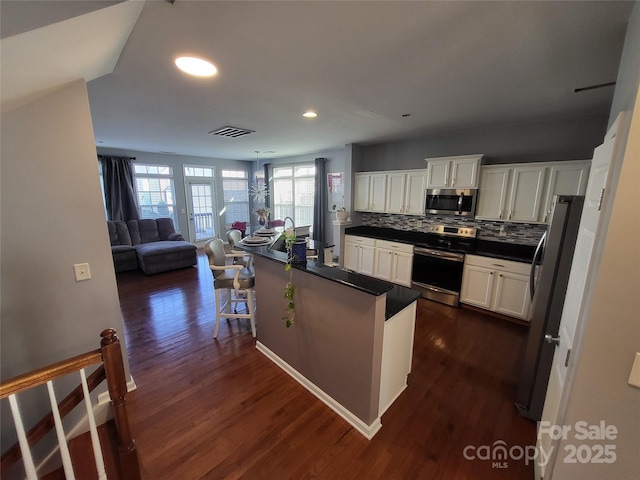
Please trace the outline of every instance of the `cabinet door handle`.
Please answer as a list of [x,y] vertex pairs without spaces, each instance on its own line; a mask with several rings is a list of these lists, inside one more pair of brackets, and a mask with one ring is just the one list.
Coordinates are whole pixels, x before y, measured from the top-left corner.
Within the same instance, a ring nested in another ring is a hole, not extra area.
[[501,219],[503,215],[503,210],[500,210],[499,217]]
[[509,213],[509,215],[508,219],[511,219],[513,214],[513,213],[512,209]]

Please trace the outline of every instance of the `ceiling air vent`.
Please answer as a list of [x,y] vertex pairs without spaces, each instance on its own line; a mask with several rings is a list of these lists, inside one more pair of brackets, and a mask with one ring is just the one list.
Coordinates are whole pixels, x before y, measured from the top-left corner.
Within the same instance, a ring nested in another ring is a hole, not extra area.
[[255,132],[256,131],[230,126],[226,126],[221,128],[208,132],[209,135],[219,136],[223,137],[232,138],[236,138],[244,136]]

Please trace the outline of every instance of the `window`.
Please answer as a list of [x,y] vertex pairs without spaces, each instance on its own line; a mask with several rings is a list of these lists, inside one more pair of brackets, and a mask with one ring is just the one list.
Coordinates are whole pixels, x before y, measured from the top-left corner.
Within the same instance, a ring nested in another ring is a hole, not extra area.
[[178,228],[177,219],[175,213],[175,198],[172,167],[164,165],[134,164],[134,171],[137,195],[140,212],[140,217],[144,219],[166,217],[172,218],[177,230]]
[[184,176],[187,177],[214,178],[214,171],[212,167],[208,167],[184,166]]
[[275,166],[273,170],[273,212],[270,219],[283,219],[287,216],[292,217],[296,226],[310,226],[313,230],[313,218],[315,183],[315,165],[311,164],[304,165]]
[[228,228],[233,222],[237,221],[250,223],[249,212],[248,187],[248,175],[246,171],[237,170],[221,170],[223,189],[225,222]]

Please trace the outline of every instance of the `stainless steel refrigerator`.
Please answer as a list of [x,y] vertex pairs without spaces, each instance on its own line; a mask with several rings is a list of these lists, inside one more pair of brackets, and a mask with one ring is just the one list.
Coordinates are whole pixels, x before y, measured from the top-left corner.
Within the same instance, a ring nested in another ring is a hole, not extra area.
[[516,401],[516,405],[521,415],[538,422],[541,418],[555,350],[558,343],[558,335],[564,303],[584,201],[584,196],[557,195],[553,198],[552,212],[548,227],[537,247],[531,267],[530,291],[532,302],[529,317],[530,326]]

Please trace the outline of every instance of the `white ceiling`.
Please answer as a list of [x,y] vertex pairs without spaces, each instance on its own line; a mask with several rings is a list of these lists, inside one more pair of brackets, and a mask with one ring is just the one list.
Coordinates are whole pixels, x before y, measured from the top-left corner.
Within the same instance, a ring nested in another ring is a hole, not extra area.
[[[97,146],[220,158],[252,160],[258,150],[261,158],[281,157],[344,147],[348,143],[368,144],[434,135],[445,130],[564,118],[609,111],[614,89],[610,87],[575,94],[573,89],[615,81],[627,23],[634,2],[562,2],[354,1],[238,2],[177,0],[173,3],[147,0],[121,51],[116,44],[109,48],[120,55],[113,72],[87,81]],[[50,23],[74,16],[74,43],[85,44],[90,38],[103,39],[113,31],[124,31],[121,21],[106,12],[130,7],[116,2],[58,2],[65,7],[52,12],[51,3],[2,0],[3,104],[5,85],[5,44],[10,40],[39,34]],[[173,59],[184,52],[211,59],[220,71],[211,79],[190,78],[174,68]],[[256,131],[238,139],[212,137],[207,132],[228,125]],[[45,59],[52,43],[42,37],[29,48],[38,50]],[[84,31],[76,26],[90,21],[91,16],[102,15],[103,23]],[[300,116],[307,108],[317,110],[319,117],[309,120]],[[57,71],[50,61],[44,75]]]

